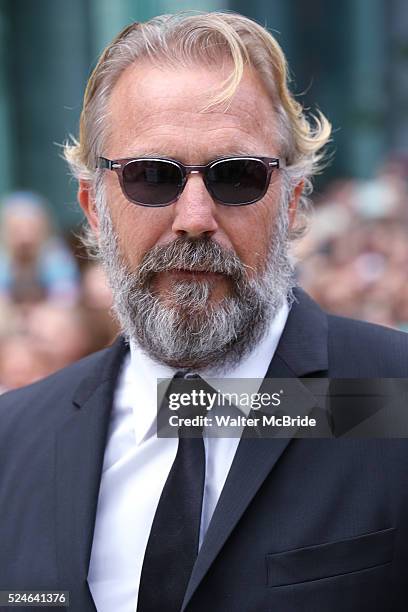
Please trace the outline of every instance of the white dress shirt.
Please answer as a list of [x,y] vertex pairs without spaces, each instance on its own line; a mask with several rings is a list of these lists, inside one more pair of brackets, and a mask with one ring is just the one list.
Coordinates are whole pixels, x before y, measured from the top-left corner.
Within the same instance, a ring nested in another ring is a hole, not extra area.
[[[136,610],[138,591],[144,555],[153,519],[162,490],[176,455],[178,438],[156,438],[157,378],[173,378],[175,370],[155,362],[142,352],[137,345],[131,344],[130,353],[124,361],[114,398],[107,443],[105,450],[88,578],[89,586],[98,612],[132,612]],[[206,467],[200,538],[201,545],[232,463],[239,442],[238,438],[205,437]],[[263,379],[275,351],[286,322],[289,310],[286,303],[274,319],[268,332],[254,350],[233,369],[222,373],[222,378],[244,378]],[[211,378],[216,377],[216,372],[212,371]],[[199,373],[205,379],[206,373]]]

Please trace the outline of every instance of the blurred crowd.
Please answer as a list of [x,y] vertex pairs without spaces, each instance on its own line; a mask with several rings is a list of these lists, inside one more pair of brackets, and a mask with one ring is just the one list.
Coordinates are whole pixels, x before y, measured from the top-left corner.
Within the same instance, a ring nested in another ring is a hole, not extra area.
[[25,385],[35,381],[110,343],[117,334],[117,327],[110,313],[111,293],[107,286],[103,270],[95,263],[74,255],[76,249],[71,248],[56,231],[47,202],[37,195],[29,192],[16,192],[2,199],[0,209],[0,230],[1,236],[0,259],[0,392]]
[[315,205],[309,232],[296,246],[296,255],[298,259],[298,273],[300,284],[322,307],[332,313],[369,321],[408,332],[408,159],[402,156],[389,159],[375,178],[366,181],[351,179],[334,181],[320,197],[314,197]]
[[[110,312],[112,297],[102,269],[97,263],[87,259],[78,242],[69,245],[57,232],[47,203],[41,196],[27,192],[15,192],[0,200],[0,392],[33,382],[110,343],[118,333],[117,325]],[[368,181],[351,179],[334,181],[322,194],[314,197],[314,208],[308,233],[295,246],[299,283],[329,312],[361,319],[408,331],[408,164],[406,159],[395,158],[385,165],[375,178]]]

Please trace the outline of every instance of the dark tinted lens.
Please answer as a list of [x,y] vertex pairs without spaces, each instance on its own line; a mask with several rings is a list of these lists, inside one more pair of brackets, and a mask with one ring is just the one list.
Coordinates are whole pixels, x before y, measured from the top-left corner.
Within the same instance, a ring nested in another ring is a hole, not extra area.
[[237,205],[254,202],[262,197],[267,186],[268,172],[266,166],[260,160],[244,159],[217,161],[209,170],[207,176],[207,184],[213,195],[216,199],[225,204]]
[[129,199],[137,203],[152,206],[158,206],[163,205],[175,200],[180,190],[182,183],[182,174],[180,168],[173,163],[167,161],[153,160],[138,160],[129,162],[123,168],[123,181],[124,189]]

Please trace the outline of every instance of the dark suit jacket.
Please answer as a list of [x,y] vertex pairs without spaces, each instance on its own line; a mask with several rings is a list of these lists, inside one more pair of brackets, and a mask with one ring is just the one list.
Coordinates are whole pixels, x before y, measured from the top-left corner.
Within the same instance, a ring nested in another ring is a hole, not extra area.
[[[312,439],[242,439],[195,565],[182,608],[187,612],[295,612],[402,612],[408,610],[408,444],[406,440]],[[0,400],[0,589],[62,589],[71,591],[71,611],[80,612],[95,610],[87,583],[87,578],[102,463],[115,382],[126,348],[121,339],[110,348],[89,357],[36,384],[4,395]],[[327,315],[300,290],[267,375],[271,377],[406,377],[408,370],[408,336],[380,327]],[[310,391],[304,386],[304,402],[310,402]]]

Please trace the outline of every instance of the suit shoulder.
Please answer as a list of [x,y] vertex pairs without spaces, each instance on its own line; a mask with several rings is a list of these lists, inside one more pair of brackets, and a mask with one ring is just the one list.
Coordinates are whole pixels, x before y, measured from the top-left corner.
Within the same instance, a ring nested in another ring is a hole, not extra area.
[[343,364],[343,370],[347,368],[347,372],[339,375],[347,376],[408,377],[408,334],[397,330],[366,322],[328,314],[329,326],[329,358],[333,366],[333,361],[341,357]]

